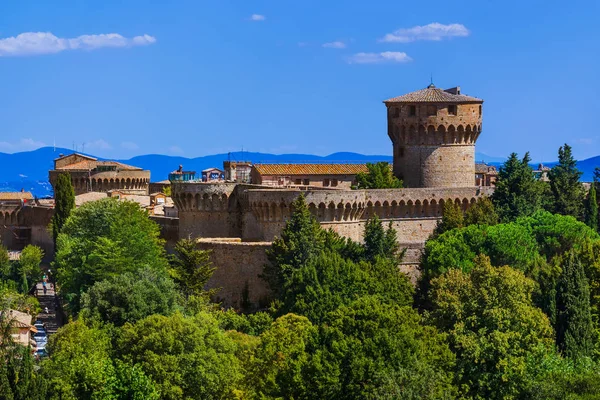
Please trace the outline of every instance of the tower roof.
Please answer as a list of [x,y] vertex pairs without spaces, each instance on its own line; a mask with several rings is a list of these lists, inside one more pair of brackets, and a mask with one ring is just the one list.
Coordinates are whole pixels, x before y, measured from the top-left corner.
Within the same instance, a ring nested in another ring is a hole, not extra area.
[[385,100],[384,103],[481,103],[484,101],[478,98],[460,94],[460,88],[458,87],[444,90],[436,87],[431,83],[427,88],[419,90],[400,96]]

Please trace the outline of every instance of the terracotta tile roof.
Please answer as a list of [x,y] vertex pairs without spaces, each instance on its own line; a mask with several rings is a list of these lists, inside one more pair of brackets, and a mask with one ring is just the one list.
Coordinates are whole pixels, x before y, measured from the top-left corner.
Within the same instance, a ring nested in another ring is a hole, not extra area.
[[22,200],[24,199],[31,200],[34,198],[31,192],[0,192],[0,200]]
[[31,328],[32,316],[26,313],[15,310],[9,309],[7,317],[11,320],[11,326],[15,327]]
[[484,101],[481,99],[465,95],[453,94],[431,85],[429,87],[400,96],[385,100],[384,103],[424,103],[428,102],[435,103],[478,103]]
[[350,175],[368,171],[366,164],[255,164],[254,167],[260,175]]
[[56,168],[59,170],[90,170],[95,168],[99,166],[115,166],[121,170],[142,170],[142,168],[132,166],[118,162],[114,161],[103,161],[89,160],[86,160],[64,166]]
[[497,170],[495,166],[490,165],[483,163],[476,163],[475,166],[476,173],[497,173]]

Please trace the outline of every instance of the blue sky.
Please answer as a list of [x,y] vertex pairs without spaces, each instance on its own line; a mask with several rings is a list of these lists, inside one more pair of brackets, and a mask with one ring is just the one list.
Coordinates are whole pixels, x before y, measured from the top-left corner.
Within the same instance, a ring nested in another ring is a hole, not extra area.
[[147,153],[176,154],[190,157],[242,149],[276,153],[310,153],[323,155],[339,151],[351,151],[369,154],[391,154],[382,100],[428,86],[431,73],[435,84],[441,87],[461,86],[463,93],[484,98],[484,128],[476,150],[495,157],[530,150],[535,160],[555,160],[558,146],[565,142],[572,144],[576,156],[581,159],[600,154],[599,101],[600,30],[598,1],[459,1],[339,0],[294,2],[285,0],[238,0],[153,2],[132,0],[74,1],[31,0],[25,1],[0,1],[0,152],[14,152],[51,144],[71,148],[74,141],[80,150],[107,157],[125,157]]

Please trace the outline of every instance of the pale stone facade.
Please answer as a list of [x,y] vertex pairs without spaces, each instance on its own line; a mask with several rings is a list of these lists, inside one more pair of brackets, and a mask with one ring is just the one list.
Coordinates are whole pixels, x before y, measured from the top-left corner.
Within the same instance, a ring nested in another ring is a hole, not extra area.
[[54,161],[54,169],[49,171],[49,180],[53,187],[59,174],[66,173],[70,175],[76,195],[89,192],[107,192],[113,190],[124,190],[131,194],[149,195],[150,171],[113,161],[100,161],[95,158],[75,153],[65,156],[61,156]]

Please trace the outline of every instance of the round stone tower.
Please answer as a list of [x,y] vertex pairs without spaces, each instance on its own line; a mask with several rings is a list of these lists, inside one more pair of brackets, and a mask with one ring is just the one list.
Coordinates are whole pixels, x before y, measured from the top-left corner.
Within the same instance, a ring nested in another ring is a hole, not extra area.
[[388,134],[393,143],[393,168],[395,175],[403,180],[405,187],[471,187],[475,185],[475,166],[474,153],[475,143],[481,131],[483,100],[460,94],[460,86],[445,90],[437,88],[432,83],[427,88],[384,101],[387,108]]

